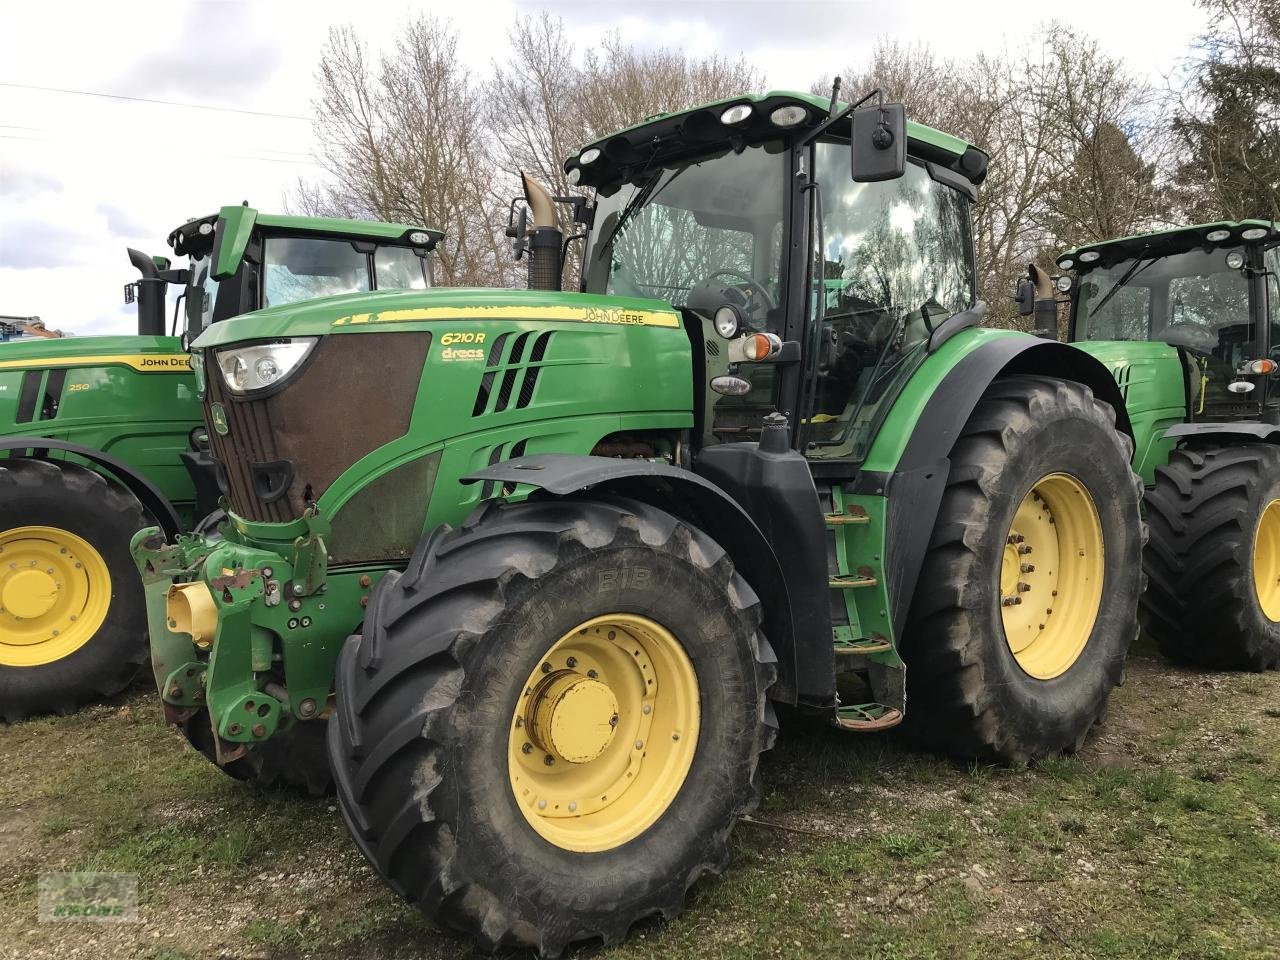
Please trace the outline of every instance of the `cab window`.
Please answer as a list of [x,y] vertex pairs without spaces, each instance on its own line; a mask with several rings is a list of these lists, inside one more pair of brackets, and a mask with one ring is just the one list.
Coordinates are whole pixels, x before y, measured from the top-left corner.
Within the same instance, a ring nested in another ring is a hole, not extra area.
[[269,237],[264,240],[263,273],[264,307],[316,298],[370,290],[370,281],[367,254],[357,251],[350,241],[293,237]]
[[374,258],[375,272],[378,289],[426,289],[430,284],[425,258],[417,255],[411,248],[401,247],[380,247],[375,250]]

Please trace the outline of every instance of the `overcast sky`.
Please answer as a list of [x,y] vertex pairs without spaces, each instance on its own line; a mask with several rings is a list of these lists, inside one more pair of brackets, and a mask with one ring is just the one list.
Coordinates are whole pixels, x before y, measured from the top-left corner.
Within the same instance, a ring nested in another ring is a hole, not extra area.
[[[244,200],[264,211],[280,212],[284,196],[297,179],[323,176],[312,161],[311,108],[316,63],[329,26],[354,22],[376,48],[390,43],[407,17],[420,10],[454,20],[464,60],[478,73],[505,56],[505,26],[518,14],[548,10],[563,17],[579,50],[613,28],[638,47],[670,46],[689,53],[744,54],[764,70],[771,88],[807,88],[814,78],[863,59],[878,37],[927,43],[944,55],[962,56],[979,49],[995,52],[1025,43],[1035,34],[1037,20],[1058,9],[1004,0],[901,0],[897,2],[743,2],[739,0],[589,0],[450,0],[439,2],[211,0],[135,5],[121,0],[80,2],[3,3],[0,33],[0,314],[40,315],[48,325],[82,334],[134,332],[136,313],[122,304],[122,286],[133,278],[125,247],[167,254],[163,238],[180,222]],[[1204,22],[1192,0],[1077,0],[1070,8],[1069,22],[1094,34],[1134,69],[1163,84]]]

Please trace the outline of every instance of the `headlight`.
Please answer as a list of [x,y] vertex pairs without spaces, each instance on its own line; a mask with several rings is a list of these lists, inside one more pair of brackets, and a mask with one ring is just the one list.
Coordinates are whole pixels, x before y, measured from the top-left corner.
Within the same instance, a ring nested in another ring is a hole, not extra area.
[[1221,229],[1211,231],[1206,234],[1206,240],[1210,242],[1220,242],[1229,239],[1230,235],[1229,230]]
[[720,116],[721,124],[730,125],[739,123],[745,120],[752,114],[753,110],[752,106],[748,104],[739,104],[727,108]]
[[408,234],[409,243],[420,246],[424,246],[428,244],[430,240],[430,235],[423,231],[413,231]]
[[1261,239],[1267,236],[1268,230],[1264,228],[1255,227],[1244,230],[1241,235],[1243,239],[1249,241]]
[[1074,266],[1074,261],[1070,258],[1064,258],[1058,261],[1058,266],[1064,270],[1069,270]]
[[190,353],[190,365],[195,378],[197,393],[202,396],[205,392],[206,386],[204,359],[202,351],[195,350]]
[[770,121],[776,126],[784,128],[793,127],[805,121],[807,117],[807,111],[802,107],[794,104],[777,108],[770,113]]
[[598,159],[601,153],[600,148],[590,148],[582,152],[578,159],[579,164],[586,165],[591,163]]
[[1245,264],[1245,258],[1242,252],[1238,250],[1231,250],[1226,257],[1226,263],[1229,268],[1235,270],[1239,270],[1243,268]]
[[235,394],[242,395],[264,390],[282,383],[300,366],[317,342],[317,337],[298,338],[271,343],[248,344],[215,351],[216,360],[226,386]]
[[1100,260],[1100,252],[1091,250],[1079,254],[1079,261],[1086,263],[1091,263]]
[[1060,275],[1054,279],[1054,285],[1059,292],[1065,293],[1069,292],[1072,286],[1072,278],[1068,275]]
[[582,174],[581,168],[575,166],[570,170],[566,176],[568,183],[572,185],[576,185],[580,182]]
[[732,339],[737,335],[742,326],[742,315],[734,305],[726,304],[717,309],[713,318],[714,328],[719,335],[726,339]]

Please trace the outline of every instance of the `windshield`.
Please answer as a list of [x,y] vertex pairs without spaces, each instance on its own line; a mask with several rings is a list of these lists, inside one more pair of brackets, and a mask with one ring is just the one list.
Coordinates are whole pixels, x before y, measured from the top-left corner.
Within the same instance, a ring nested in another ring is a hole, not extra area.
[[702,312],[713,311],[730,299],[742,307],[753,327],[762,328],[779,324],[782,203],[784,195],[784,159],[782,142],[771,142],[646,172],[608,195],[600,193],[586,264],[585,289],[592,293],[658,298]]
[[[353,241],[308,237],[267,237],[264,241],[263,268],[263,307],[310,299],[371,290],[369,254],[357,249]],[[429,277],[424,258],[417,256],[411,248],[383,246],[375,250],[373,256],[378,289],[422,289],[429,285]]]
[[824,235],[822,292],[825,314],[821,333],[814,408],[805,434],[811,456],[863,458],[879,420],[912,370],[923,357],[930,331],[944,320],[974,305],[974,270],[968,200],[959,192],[932,179],[924,167],[908,163],[903,178],[863,184],[850,180],[849,144],[823,142],[817,145],[816,171],[821,185]]
[[[1079,340],[1169,340],[1176,343],[1199,333],[1199,340],[1217,340],[1216,332],[1220,327],[1248,323],[1249,285],[1243,271],[1227,266],[1227,247],[1124,260],[1080,274],[1075,307],[1075,338]],[[1185,323],[1198,329],[1178,330]]]
[[1257,331],[1250,309],[1250,283],[1244,271],[1227,265],[1228,248],[1214,248],[1130,259],[1080,273],[1075,301],[1074,339],[1081,341],[1134,340],[1164,342],[1183,349],[1192,397],[1193,414],[1210,417],[1248,415],[1257,398],[1232,394],[1228,387],[1242,364],[1257,357]]

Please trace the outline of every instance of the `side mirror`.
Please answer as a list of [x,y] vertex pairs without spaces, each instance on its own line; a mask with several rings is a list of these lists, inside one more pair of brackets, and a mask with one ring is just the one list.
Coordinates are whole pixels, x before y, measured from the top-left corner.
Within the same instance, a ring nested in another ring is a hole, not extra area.
[[851,145],[852,167],[852,179],[856,182],[874,182],[895,179],[904,175],[906,160],[906,123],[904,106],[898,102],[857,108],[852,113]]
[[1032,281],[1025,277],[1018,280],[1014,298],[1016,302],[1019,315],[1024,316],[1031,316],[1034,311],[1035,290]]

